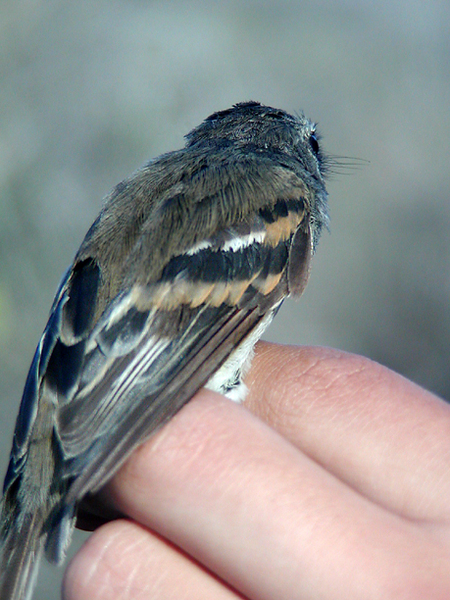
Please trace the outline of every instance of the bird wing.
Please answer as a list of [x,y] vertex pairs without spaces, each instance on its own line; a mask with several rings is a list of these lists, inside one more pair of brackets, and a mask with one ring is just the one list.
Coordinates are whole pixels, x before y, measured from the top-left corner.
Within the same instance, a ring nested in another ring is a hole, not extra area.
[[[203,239],[185,237],[189,241],[180,250],[167,253],[157,279],[140,282],[132,275],[128,285],[108,302],[98,318],[99,300],[105,289],[104,266],[89,243],[83,245],[71,269],[64,278],[56,296],[47,326],[36,351],[27,380],[17,422],[10,462],[4,485],[6,503],[14,501],[16,480],[23,475],[30,448],[48,434],[53,438],[53,451],[62,459],[41,466],[43,471],[53,468],[64,484],[63,507],[70,520],[74,505],[88,492],[95,492],[108,481],[134,449],[158,427],[172,417],[231,355],[236,348],[290,292],[300,294],[306,282],[311,248],[308,203],[298,192],[305,188],[298,177],[296,186],[283,182],[277,190],[256,203],[257,209],[247,201],[248,211],[229,210],[234,219],[219,224],[211,234],[211,225],[205,226],[207,234]],[[53,432],[41,433],[39,415],[46,411],[52,414]],[[50,552],[57,561],[65,542],[57,540]],[[197,213],[192,213],[193,221],[204,208],[197,202]],[[230,193],[238,203],[240,194],[231,189]],[[292,180],[292,172],[286,168],[286,180]],[[86,236],[91,240],[97,235],[95,230]],[[295,262],[290,264],[291,248]],[[55,532],[50,537],[65,537]],[[240,180],[241,188],[249,182]]]
[[310,229],[306,226],[296,233],[307,214],[303,211],[292,217],[292,231],[272,244],[268,239],[269,224],[259,217],[240,231],[221,232],[198,248],[194,248],[168,262],[159,281],[151,286],[134,286],[115,300],[101,318],[87,341],[77,391],[70,400],[59,404],[57,429],[66,463],[64,475],[73,479],[68,498],[75,501],[89,491],[94,492],[105,483],[137,445],[163,423],[170,419],[208,380],[241,343],[288,294],[288,269],[290,248],[297,245],[297,236],[303,240],[302,247],[310,249]]

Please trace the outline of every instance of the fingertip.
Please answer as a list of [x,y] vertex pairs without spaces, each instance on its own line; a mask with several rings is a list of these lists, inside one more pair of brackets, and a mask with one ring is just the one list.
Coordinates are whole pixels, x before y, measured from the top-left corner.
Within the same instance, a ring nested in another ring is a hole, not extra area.
[[253,403],[258,396],[264,400],[273,399],[274,393],[285,397],[290,393],[300,388],[304,391],[318,391],[326,385],[327,389],[336,378],[339,372],[339,379],[344,374],[363,369],[366,363],[371,363],[368,359],[331,348],[325,347],[282,345],[266,342],[262,342],[257,345],[254,360],[246,381],[250,391],[248,400]]
[[364,412],[366,404],[373,411],[373,404],[369,400],[379,387],[388,387],[397,381],[400,376],[365,357],[326,347],[298,346],[285,346],[265,342],[258,345],[252,367],[246,380],[249,391],[245,404],[252,412],[285,435],[289,435],[289,430],[298,424],[298,419],[301,414],[310,421],[314,421],[313,415],[322,420],[339,406],[340,410],[347,411],[357,403],[359,411]]
[[79,600],[83,599],[102,600],[110,597],[111,586],[116,587],[126,578],[127,574],[121,567],[122,562],[120,558],[122,554],[121,549],[127,540],[126,531],[126,520],[117,520],[109,523],[99,528],[92,534],[79,551],[72,559],[68,565],[64,574],[62,588],[62,596],[64,600]]
[[152,600],[174,598],[178,600],[204,600],[214,598],[218,600],[237,600],[237,596],[228,585],[206,570],[177,547],[154,532],[134,521],[122,519],[107,524],[97,529],[70,563],[64,576],[62,596],[64,600],[108,600],[115,598],[133,600],[152,598]]

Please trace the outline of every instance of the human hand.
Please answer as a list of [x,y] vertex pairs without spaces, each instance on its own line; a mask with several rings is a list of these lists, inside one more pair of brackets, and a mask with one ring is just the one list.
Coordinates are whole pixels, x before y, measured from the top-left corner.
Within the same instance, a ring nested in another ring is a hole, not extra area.
[[398,375],[362,357],[323,348],[302,348],[260,344],[247,381],[250,390],[245,408],[204,389],[186,407],[134,454],[104,491],[108,501],[130,518],[110,522],[95,532],[68,567],[63,593],[66,599],[124,599],[231,600],[236,598],[333,600],[448,599],[450,595],[450,470],[450,406]]

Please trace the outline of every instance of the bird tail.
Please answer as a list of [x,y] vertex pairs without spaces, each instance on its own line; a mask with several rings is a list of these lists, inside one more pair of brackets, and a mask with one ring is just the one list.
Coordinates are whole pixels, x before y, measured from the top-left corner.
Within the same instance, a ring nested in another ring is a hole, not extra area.
[[0,600],[30,600],[36,581],[39,560],[42,554],[44,540],[42,534],[43,521],[42,516],[37,513],[25,515],[18,527],[14,522],[0,542]]

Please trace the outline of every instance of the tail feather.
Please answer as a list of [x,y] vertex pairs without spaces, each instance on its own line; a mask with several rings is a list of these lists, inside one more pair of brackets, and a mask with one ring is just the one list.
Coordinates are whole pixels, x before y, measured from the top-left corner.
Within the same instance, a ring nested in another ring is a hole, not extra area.
[[12,527],[1,542],[0,553],[0,600],[30,600],[35,586],[39,562],[43,549],[44,539],[42,535],[43,519],[37,514],[25,516],[22,522],[20,528]]

